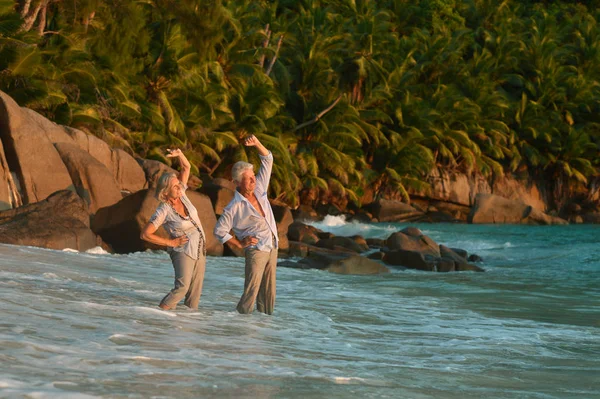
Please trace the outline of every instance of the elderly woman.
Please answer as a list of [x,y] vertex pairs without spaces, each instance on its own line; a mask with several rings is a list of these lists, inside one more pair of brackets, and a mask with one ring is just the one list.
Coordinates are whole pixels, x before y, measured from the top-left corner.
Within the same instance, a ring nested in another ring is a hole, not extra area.
[[[175,309],[180,300],[185,299],[184,305],[192,309],[197,309],[200,299],[205,271],[206,254],[205,235],[196,209],[185,193],[190,172],[190,164],[180,149],[168,150],[167,157],[178,158],[181,165],[181,172],[177,175],[171,172],[166,172],[159,178],[156,189],[155,196],[161,202],[149,222],[144,228],[141,234],[142,239],[161,246],[166,246],[174,267],[175,275],[174,287],[162,300],[159,305],[160,309],[169,310]],[[155,232],[162,224],[171,238],[160,238]]]

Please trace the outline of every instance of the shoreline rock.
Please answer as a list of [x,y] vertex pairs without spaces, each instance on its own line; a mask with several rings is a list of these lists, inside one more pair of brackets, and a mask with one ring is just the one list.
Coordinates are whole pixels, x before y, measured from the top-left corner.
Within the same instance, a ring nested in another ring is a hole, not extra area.
[[58,250],[69,248],[84,251],[99,246],[103,246],[101,239],[90,229],[89,213],[85,201],[72,191],[63,190],[54,193],[44,200],[17,208],[0,212],[0,242],[10,244],[34,246]]

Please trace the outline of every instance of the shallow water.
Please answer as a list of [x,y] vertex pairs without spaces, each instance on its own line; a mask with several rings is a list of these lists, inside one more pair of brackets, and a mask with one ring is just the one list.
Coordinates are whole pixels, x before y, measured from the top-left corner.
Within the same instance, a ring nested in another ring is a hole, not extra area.
[[[396,270],[389,274],[373,276],[345,276],[315,270],[279,269],[275,315],[240,315],[234,310],[243,286],[243,260],[234,258],[209,258],[200,310],[159,311],[155,306],[172,285],[172,268],[165,252],[116,255],[70,252],[0,245],[0,295],[4,306],[0,323],[0,397],[64,398],[99,397],[171,397],[346,398],[350,396],[385,398],[591,398],[600,396],[600,226],[489,226],[425,224],[417,226],[438,242],[482,255],[486,273],[431,273]],[[405,226],[397,224],[354,224],[332,217],[316,226],[337,234],[384,238]]]

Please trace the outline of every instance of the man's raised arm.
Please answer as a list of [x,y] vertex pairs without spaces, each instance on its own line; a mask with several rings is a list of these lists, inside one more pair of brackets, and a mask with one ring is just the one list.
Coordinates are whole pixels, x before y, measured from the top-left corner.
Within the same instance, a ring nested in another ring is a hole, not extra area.
[[272,170],[273,162],[273,156],[271,152],[253,135],[252,135],[244,140],[244,145],[249,146],[255,146],[257,149],[260,156],[261,162],[261,166],[256,176],[256,182],[258,187],[262,190],[266,192],[268,189],[269,182]]

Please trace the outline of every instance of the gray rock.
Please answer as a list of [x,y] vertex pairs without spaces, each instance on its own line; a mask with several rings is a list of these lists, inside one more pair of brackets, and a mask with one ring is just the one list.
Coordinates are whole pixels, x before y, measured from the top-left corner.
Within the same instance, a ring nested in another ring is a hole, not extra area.
[[394,222],[409,221],[423,216],[424,214],[407,204],[399,201],[387,200],[382,199],[366,206],[365,210],[369,211],[373,216],[376,219],[380,222]]
[[57,143],[55,146],[69,172],[73,184],[78,195],[85,200],[91,213],[95,213],[97,209],[115,204],[122,199],[121,192],[111,172],[104,165],[78,146],[74,144],[64,143]]
[[467,260],[470,262],[483,262],[483,260],[479,255],[473,254],[469,256]]
[[427,261],[422,253],[414,251],[399,249],[401,250],[393,250],[385,253],[383,260],[387,264],[398,266],[402,266],[408,268],[426,271],[435,271],[435,265],[432,263]]
[[102,245],[102,241],[90,229],[90,218],[85,201],[72,191],[64,190],[52,194],[44,200],[17,208],[0,212],[0,242],[9,244],[33,246],[59,250],[69,248],[84,251],[94,247]]
[[478,194],[475,199],[475,203],[468,217],[468,222],[475,224],[493,224],[497,223],[516,224],[535,224],[540,225],[563,224],[568,224],[568,222],[555,216],[550,216],[535,208],[520,201],[507,199],[493,194]]

